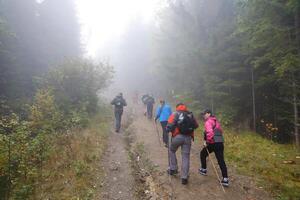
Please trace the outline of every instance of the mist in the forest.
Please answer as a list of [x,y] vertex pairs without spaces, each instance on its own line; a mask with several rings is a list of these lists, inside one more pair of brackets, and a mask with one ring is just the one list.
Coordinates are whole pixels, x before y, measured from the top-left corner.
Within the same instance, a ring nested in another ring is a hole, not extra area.
[[[77,91],[72,81],[84,81],[90,72],[84,64],[96,70],[100,78],[94,81],[100,93],[106,92],[113,96],[120,92],[129,98],[134,93],[142,94],[149,93],[154,95],[156,99],[163,98],[187,102],[197,109],[209,108],[223,115],[229,125],[236,124],[240,127],[247,127],[262,133],[269,133],[265,124],[273,124],[272,130],[276,130],[276,141],[289,141],[298,134],[299,114],[299,37],[299,6],[299,1],[289,0],[285,2],[271,1],[219,0],[171,0],[167,1],[137,0],[122,1],[118,0],[21,0],[2,0],[0,8],[0,19],[1,99],[12,105],[13,109],[23,113],[24,108],[19,108],[19,102],[31,102],[37,91],[45,86],[48,80],[53,80],[51,87],[55,88],[71,76],[75,79],[67,83],[69,91]],[[79,101],[73,93],[69,97],[72,103]],[[51,78],[55,73],[61,74],[55,79]],[[72,71],[71,64],[79,71]]]

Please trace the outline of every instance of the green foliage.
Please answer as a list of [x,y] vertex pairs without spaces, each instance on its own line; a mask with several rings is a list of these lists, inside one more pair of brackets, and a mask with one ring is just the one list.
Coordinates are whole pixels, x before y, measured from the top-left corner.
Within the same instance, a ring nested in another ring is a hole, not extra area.
[[84,175],[88,170],[88,166],[85,162],[81,161],[76,161],[74,162],[72,167],[74,168],[76,175],[76,176],[80,177]]
[[36,134],[39,132],[47,133],[48,134],[54,132],[54,131],[62,128],[62,122],[63,118],[61,113],[59,111],[56,104],[55,104],[53,92],[49,89],[42,89],[37,91],[35,96],[33,105],[30,107],[29,124],[31,131]]
[[[57,68],[41,79],[40,89],[37,90],[32,103],[28,108],[27,114],[27,118],[23,119],[11,110],[6,101],[1,101],[0,136],[0,185],[10,186],[0,190],[2,196],[7,196],[9,191],[12,199],[28,199],[35,191],[36,186],[44,177],[43,170],[45,163],[51,154],[52,150],[51,142],[58,136],[57,132],[66,133],[71,129],[88,126],[90,117],[98,111],[98,99],[97,94],[110,83],[111,73],[111,66],[102,64],[97,65],[87,60],[76,59],[67,61]],[[79,177],[84,176],[86,171],[89,170],[87,164],[81,160],[73,164],[76,176]],[[106,110],[103,114],[107,113]]]
[[235,118],[237,115],[237,111],[234,107],[224,106],[220,108],[216,111],[216,114],[219,120],[222,124],[223,127],[231,127],[233,126],[233,122],[237,120]]
[[[240,134],[235,134],[230,130],[226,130],[225,138],[226,144],[225,155],[227,160],[229,160],[230,164],[236,167],[241,173],[255,177],[256,181],[264,188],[271,192],[278,199],[299,199],[300,189],[299,179],[300,169],[299,153],[297,153],[292,145],[283,145],[277,144],[251,132],[244,132]],[[285,164],[284,161],[292,161],[292,164]]]
[[[256,118],[258,122],[262,118],[274,124],[279,128],[277,141],[286,142],[290,141],[295,124],[294,117],[300,114],[292,108],[296,104],[299,111],[300,78],[299,57],[300,48],[299,19],[300,8],[297,0],[280,1],[276,0],[256,0],[250,1],[240,0],[236,1],[228,0],[218,0],[214,1],[204,0],[189,0],[187,1],[170,1],[161,11],[159,17],[159,26],[155,40],[155,58],[158,74],[162,80],[161,86],[165,85],[169,89],[176,90],[177,94],[187,94],[199,103],[199,107],[209,107],[219,115],[224,124],[250,127],[248,122],[253,120],[252,85],[255,91]],[[254,69],[254,85],[251,81],[251,70]],[[257,131],[263,133],[257,122]]]
[[42,81],[44,86],[52,88],[55,96],[55,100],[60,110],[66,114],[69,114],[71,110],[80,108],[80,112],[86,112],[91,114],[96,112],[97,102],[98,100],[97,93],[109,85],[112,77],[112,68],[109,64],[101,63],[96,64],[92,61],[87,59],[70,59],[72,60],[67,60],[48,73]]

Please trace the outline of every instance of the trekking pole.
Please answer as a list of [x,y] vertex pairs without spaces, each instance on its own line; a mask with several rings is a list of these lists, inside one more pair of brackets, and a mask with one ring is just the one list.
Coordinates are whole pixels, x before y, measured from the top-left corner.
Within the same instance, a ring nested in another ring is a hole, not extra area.
[[[170,172],[171,168],[170,169],[171,164],[170,157],[171,146],[172,138],[172,133],[170,133],[172,132],[168,133],[168,156],[169,172]],[[172,200],[173,198],[173,188],[172,179],[170,173],[169,173],[168,172],[168,177],[170,186],[171,188],[171,192],[170,199]]]
[[156,121],[155,123],[154,121],[156,130],[159,143],[160,147],[161,146],[161,142],[159,132],[157,125]]
[[208,150],[206,146],[205,148],[208,154],[208,157],[214,169],[216,175],[221,186],[224,193],[225,193],[225,191],[224,187],[221,182],[221,180],[218,174],[215,166],[211,158]]

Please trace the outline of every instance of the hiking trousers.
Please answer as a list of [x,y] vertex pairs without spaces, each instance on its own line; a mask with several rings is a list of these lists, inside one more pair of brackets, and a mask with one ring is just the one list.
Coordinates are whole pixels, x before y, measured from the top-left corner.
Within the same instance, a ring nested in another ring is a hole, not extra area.
[[120,130],[121,124],[121,120],[123,112],[124,111],[119,110],[115,110],[114,115],[115,113],[115,130],[118,132]]
[[167,121],[161,121],[161,123],[160,121],[163,133],[163,140],[164,144],[168,145],[168,141],[169,139],[168,136],[169,138],[168,133],[166,130],[166,127],[168,123]]
[[177,161],[176,152],[179,147],[181,147],[182,162],[181,171],[181,178],[186,179],[188,178],[190,164],[190,160],[191,140],[192,140],[191,136],[187,135],[178,134],[178,135],[172,138],[171,144],[169,149],[170,163],[170,169],[173,170],[178,170],[178,166]]
[[228,178],[227,169],[226,162],[225,164],[224,157],[224,144],[222,143],[214,143],[212,144],[208,144],[207,149],[205,147],[201,150],[200,154],[201,166],[203,169],[206,169],[206,159],[208,155],[207,150],[210,152],[208,153],[214,152],[220,168],[222,173],[223,178]]
[[147,115],[149,119],[152,119],[153,113],[153,104],[147,104]]

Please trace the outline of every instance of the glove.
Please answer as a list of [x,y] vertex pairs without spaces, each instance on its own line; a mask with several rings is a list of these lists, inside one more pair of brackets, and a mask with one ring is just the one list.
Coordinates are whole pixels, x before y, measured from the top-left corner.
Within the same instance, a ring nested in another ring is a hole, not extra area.
[[204,140],[203,145],[206,149],[207,145],[207,142],[205,141]]

